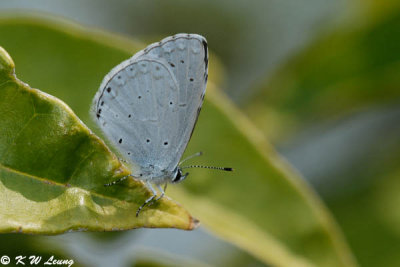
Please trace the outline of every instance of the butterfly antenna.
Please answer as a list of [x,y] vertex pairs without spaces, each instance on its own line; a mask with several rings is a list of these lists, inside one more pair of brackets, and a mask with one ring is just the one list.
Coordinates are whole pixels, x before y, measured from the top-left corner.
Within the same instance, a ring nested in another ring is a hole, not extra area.
[[200,152],[198,152],[192,155],[187,157],[180,162],[179,165],[188,160],[198,156],[201,156],[203,154],[200,150]]
[[228,167],[216,167],[210,166],[194,165],[189,165],[191,166],[187,166],[181,167],[181,169],[194,168],[200,168],[213,169],[227,171],[232,171],[235,169]]

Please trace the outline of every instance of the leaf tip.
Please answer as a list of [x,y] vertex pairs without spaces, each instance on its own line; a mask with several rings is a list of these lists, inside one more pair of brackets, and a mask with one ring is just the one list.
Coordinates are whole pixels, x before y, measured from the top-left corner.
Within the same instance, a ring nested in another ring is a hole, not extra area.
[[193,217],[190,218],[189,230],[193,230],[197,228],[200,224],[200,221],[197,219]]

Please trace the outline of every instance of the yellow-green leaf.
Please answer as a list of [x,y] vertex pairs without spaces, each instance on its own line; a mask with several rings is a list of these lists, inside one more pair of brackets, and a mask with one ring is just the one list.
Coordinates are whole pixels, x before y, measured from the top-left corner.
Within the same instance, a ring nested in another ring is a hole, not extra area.
[[135,214],[137,209],[151,195],[141,182],[130,179],[123,185],[104,187],[105,184],[129,174],[129,170],[123,166],[115,155],[111,153],[104,143],[89,130],[64,103],[56,98],[30,87],[16,78],[14,74],[14,63],[4,49],[0,47],[0,224],[0,232],[14,232],[56,234],[71,230],[105,231],[131,229],[141,227],[174,227],[184,229],[192,229],[195,225],[194,219],[180,206],[167,198],[143,211],[137,219]]

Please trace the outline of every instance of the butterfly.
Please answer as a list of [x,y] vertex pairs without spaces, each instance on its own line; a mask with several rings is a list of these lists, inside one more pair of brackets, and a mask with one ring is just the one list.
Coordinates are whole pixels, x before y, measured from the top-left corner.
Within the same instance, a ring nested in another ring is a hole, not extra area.
[[[112,69],[105,77],[93,100],[91,111],[92,116],[105,135],[127,161],[133,166],[131,176],[145,182],[153,194],[137,209],[136,216],[138,216],[143,207],[160,199],[164,196],[167,183],[178,183],[187,177],[189,173],[183,173],[183,168],[198,167],[210,168],[231,171],[231,168],[196,166],[180,167],[180,160],[186,148],[194,130],[201,109],[205,94],[208,75],[208,48],[206,38],[196,34],[176,34],[148,46]],[[114,185],[127,177],[122,178],[107,185]],[[157,198],[157,192],[151,184],[155,185],[161,193]],[[201,154],[197,153],[188,159]],[[162,184],[166,185],[163,190]]]

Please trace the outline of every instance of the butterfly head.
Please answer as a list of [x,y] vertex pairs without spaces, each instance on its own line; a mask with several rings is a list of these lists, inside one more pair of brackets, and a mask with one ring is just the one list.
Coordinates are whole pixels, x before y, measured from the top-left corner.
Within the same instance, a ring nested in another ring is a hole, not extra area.
[[172,180],[172,183],[178,183],[184,180],[189,174],[190,173],[187,173],[183,174],[181,168],[179,167],[177,167]]
[[[220,170],[227,171],[233,171],[233,169],[228,167],[214,167],[210,166],[194,165],[190,165],[192,166],[187,166],[179,167],[181,166],[176,167],[175,171],[173,172],[174,174],[172,175],[173,179],[172,178],[172,183],[177,183],[182,181],[190,174],[188,173],[182,174],[182,169],[193,168],[203,168]],[[202,154],[202,152],[198,152],[186,158],[179,163],[179,165],[188,160],[194,157],[201,156]]]

